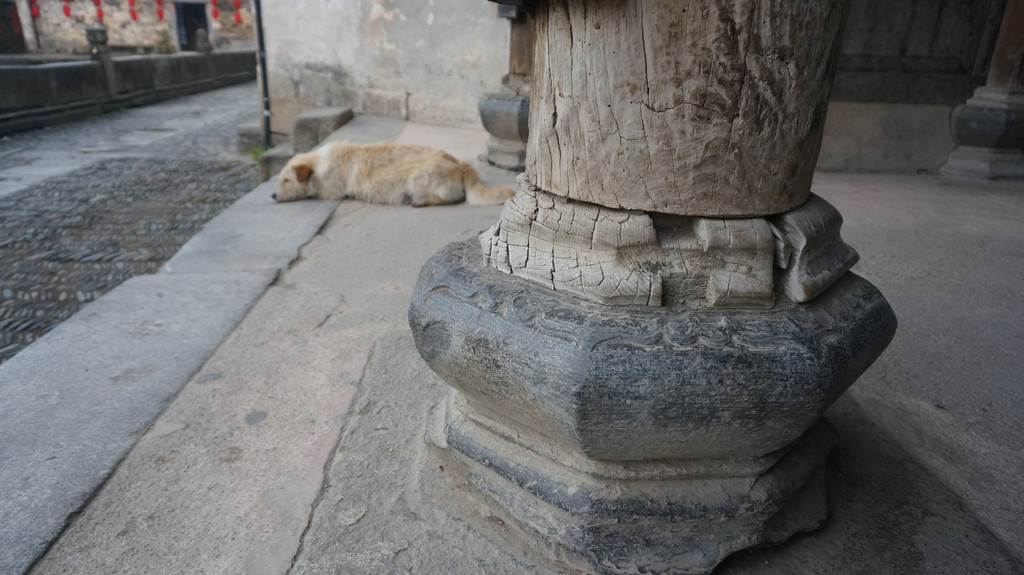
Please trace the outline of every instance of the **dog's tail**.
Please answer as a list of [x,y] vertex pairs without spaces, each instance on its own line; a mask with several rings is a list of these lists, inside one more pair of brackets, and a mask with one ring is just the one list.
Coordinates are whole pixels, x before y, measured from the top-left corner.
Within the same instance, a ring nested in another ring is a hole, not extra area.
[[508,199],[515,195],[515,191],[511,188],[507,186],[485,186],[481,181],[478,174],[472,166],[464,162],[460,162],[460,166],[462,173],[463,184],[466,191],[466,203],[472,205],[493,205],[502,204]]

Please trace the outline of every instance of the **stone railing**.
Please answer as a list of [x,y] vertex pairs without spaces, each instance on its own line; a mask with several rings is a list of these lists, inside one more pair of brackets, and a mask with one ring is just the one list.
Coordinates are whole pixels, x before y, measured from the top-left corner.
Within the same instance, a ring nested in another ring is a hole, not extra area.
[[128,107],[147,104],[255,79],[256,71],[255,52],[251,50],[213,52],[208,54],[186,52],[167,55],[153,55],[87,60],[31,65],[0,66],[0,85],[7,87],[0,91],[0,135],[51,125]]

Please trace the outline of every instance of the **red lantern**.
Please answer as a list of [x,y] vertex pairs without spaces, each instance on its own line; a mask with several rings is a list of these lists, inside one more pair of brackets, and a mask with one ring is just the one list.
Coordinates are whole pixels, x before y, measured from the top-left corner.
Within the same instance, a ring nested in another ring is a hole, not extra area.
[[136,3],[135,0],[128,0],[128,4],[130,7],[134,7]]
[[71,9],[69,5],[64,3],[63,7],[63,11],[65,15],[65,16],[70,17],[71,15]]
[[237,10],[241,9],[241,0],[234,0],[233,4],[235,9]]
[[156,14],[159,20],[163,20],[164,18],[164,12],[163,8],[159,7],[157,7],[156,12]]
[[96,12],[98,21],[102,22],[104,18],[103,8],[97,8]]
[[237,24],[241,24],[242,22],[242,17],[240,13],[241,12],[236,11],[234,14],[234,20]]
[[212,10],[212,16],[214,19],[218,19],[220,14],[218,7],[214,6]]
[[133,21],[137,21],[138,17],[136,10],[133,8],[131,9],[130,10],[130,16]]
[[38,19],[40,16],[40,10],[38,5],[34,3],[31,6],[31,15],[33,19]]
[[101,0],[93,0],[95,6],[100,7],[101,3]]

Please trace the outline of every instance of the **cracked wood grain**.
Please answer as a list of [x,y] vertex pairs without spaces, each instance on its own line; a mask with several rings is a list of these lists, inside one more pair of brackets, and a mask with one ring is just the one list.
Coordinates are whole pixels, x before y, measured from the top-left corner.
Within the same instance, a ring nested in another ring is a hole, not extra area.
[[786,212],[806,201],[817,156],[832,79],[843,0],[624,0],[620,1],[548,0],[538,14],[527,173],[534,184],[556,195],[613,208],[697,216],[753,217]]
[[553,196],[530,184],[525,176],[520,176],[518,194],[506,203],[500,222],[479,237],[487,265],[556,291],[606,305],[674,306],[765,309],[774,304],[773,269],[775,243],[770,226],[764,218],[723,219],[687,217],[619,210]]

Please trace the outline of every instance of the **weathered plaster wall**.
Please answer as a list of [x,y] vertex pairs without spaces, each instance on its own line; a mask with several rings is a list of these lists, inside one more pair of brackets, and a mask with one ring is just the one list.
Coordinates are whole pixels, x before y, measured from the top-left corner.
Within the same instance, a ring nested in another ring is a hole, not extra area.
[[829,107],[817,169],[822,171],[884,173],[937,173],[947,160],[950,152],[956,147],[950,128],[950,117],[954,106],[935,104],[917,104],[832,101]]
[[263,2],[273,129],[288,133],[294,116],[310,108],[326,106],[351,106],[356,112],[380,114],[428,123],[461,126],[480,126],[477,103],[483,93],[497,90],[508,66],[509,21],[496,18],[496,4],[482,0],[308,0],[301,3]]

